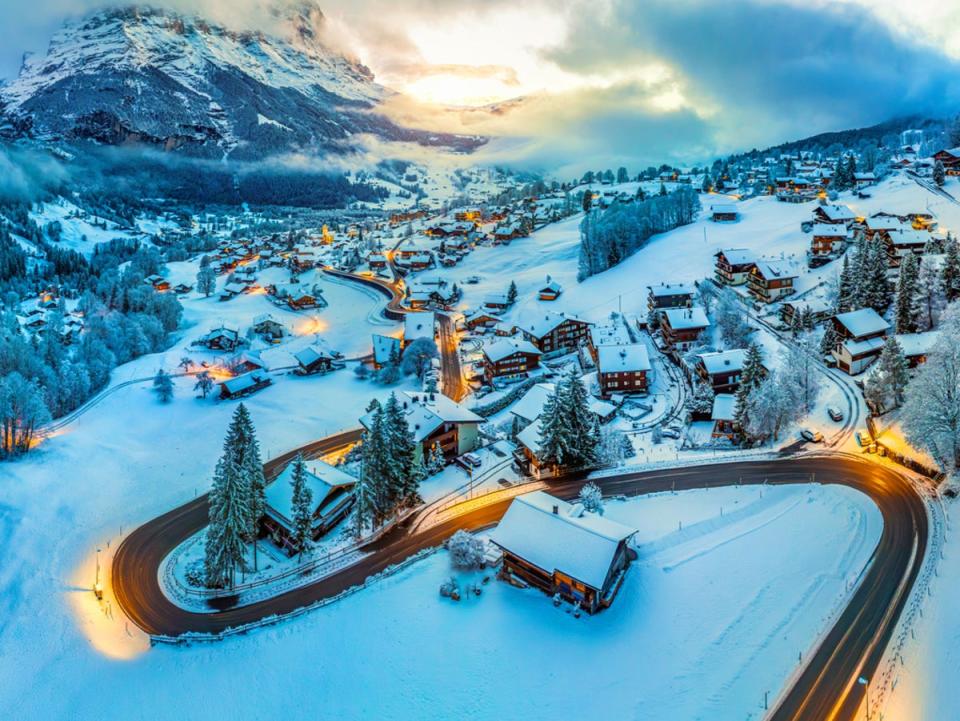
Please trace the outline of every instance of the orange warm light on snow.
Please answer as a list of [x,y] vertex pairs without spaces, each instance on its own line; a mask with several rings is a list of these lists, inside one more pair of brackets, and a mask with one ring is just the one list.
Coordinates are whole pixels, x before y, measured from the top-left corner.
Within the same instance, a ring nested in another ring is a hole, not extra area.
[[296,334],[300,336],[315,335],[323,332],[329,328],[328,324],[318,317],[312,317],[297,324],[294,329]]

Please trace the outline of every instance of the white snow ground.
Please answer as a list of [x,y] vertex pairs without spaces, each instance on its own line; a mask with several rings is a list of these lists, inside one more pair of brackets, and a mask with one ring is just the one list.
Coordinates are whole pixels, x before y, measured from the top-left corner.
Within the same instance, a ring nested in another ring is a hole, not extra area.
[[[3,597],[8,604],[1,629],[0,717],[15,719],[231,719],[288,718],[396,719],[457,717],[467,719],[541,718],[552,715],[669,720],[761,718],[764,691],[774,695],[843,602],[849,585],[867,561],[881,531],[881,516],[866,497],[847,489],[812,485],[781,488],[714,489],[607,504],[610,517],[639,526],[639,556],[612,608],[595,617],[576,619],[537,591],[521,591],[492,579],[480,597],[468,595],[458,605],[440,598],[436,589],[452,573],[445,552],[425,558],[345,599],[293,621],[214,645],[148,648],[134,629],[128,638],[118,611],[108,618],[84,586],[93,572],[92,546],[98,534],[80,518],[131,515],[116,496],[86,494],[56,503],[62,534],[38,533],[3,572]],[[17,525],[34,525],[17,506],[7,505],[2,527],[5,540],[18,541]],[[159,512],[169,505],[161,493],[137,505]],[[460,574],[461,584],[479,582],[483,574]]]

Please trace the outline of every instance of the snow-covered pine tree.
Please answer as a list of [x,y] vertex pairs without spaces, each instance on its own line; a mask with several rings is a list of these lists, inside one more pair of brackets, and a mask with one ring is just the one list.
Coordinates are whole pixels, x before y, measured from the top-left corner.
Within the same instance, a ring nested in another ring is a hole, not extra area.
[[558,469],[568,463],[572,455],[570,448],[571,444],[571,434],[565,418],[565,412],[567,405],[566,396],[566,385],[562,383],[557,383],[554,391],[548,398],[542,410],[539,423],[540,446],[539,453],[541,461],[545,464]]
[[420,500],[419,491],[419,483],[422,478],[416,468],[417,447],[400,404],[395,394],[391,394],[383,410],[384,445],[389,451],[389,462],[386,467],[390,513],[396,509],[415,506]]
[[765,373],[765,368],[763,364],[763,355],[759,345],[755,342],[751,342],[748,347],[741,374],[740,384],[736,393],[735,414],[735,422],[742,429],[747,429],[750,411],[749,396],[763,381]]
[[518,298],[518,290],[515,281],[511,280],[508,288],[506,300],[509,305],[515,304]]
[[157,371],[153,381],[153,389],[161,403],[170,403],[173,398],[174,392],[173,383],[169,376],[162,368]]
[[580,377],[576,366],[572,366],[565,382],[566,388],[563,396],[566,406],[566,422],[569,428],[570,440],[571,463],[578,467],[586,467],[596,462],[596,451],[599,441],[597,427],[597,419],[590,409],[588,392]]
[[306,469],[302,455],[298,454],[293,466],[291,482],[294,541],[298,548],[298,560],[302,558],[303,553],[310,545],[312,541],[312,514],[313,506],[312,492],[306,484]]
[[856,279],[854,275],[854,268],[851,266],[849,253],[845,253],[841,272],[839,276],[839,284],[836,309],[838,313],[847,312],[854,309],[854,305],[857,286]]
[[932,178],[934,182],[938,187],[942,187],[945,183],[946,176],[945,173],[945,169],[943,163],[938,158],[935,162],[932,174]]
[[820,342],[820,352],[822,356],[829,356],[836,347],[839,340],[839,336],[832,321],[826,325],[826,328]]
[[940,280],[940,274],[933,262],[929,259],[921,259],[916,299],[917,309],[917,322],[919,331],[928,331],[934,327],[937,315],[944,305],[944,300]]
[[435,441],[430,450],[426,468],[427,472],[431,475],[442,472],[446,466],[446,461],[438,443]]
[[878,360],[878,371],[882,378],[886,394],[892,399],[895,407],[899,407],[904,402],[904,393],[909,379],[908,372],[908,365],[901,346],[894,335],[889,335],[886,340],[884,347]]
[[951,302],[960,297],[960,244],[957,239],[948,234],[945,244],[945,256],[941,272],[941,285],[947,301]]
[[248,488],[248,525],[247,540],[253,544],[254,556],[254,569],[258,570],[258,549],[257,542],[260,526],[260,520],[266,510],[266,497],[265,493],[266,483],[263,471],[263,464],[251,416],[242,402],[237,410],[239,421],[242,425],[242,438],[243,442],[242,453],[240,458],[241,470]]
[[213,588],[233,587],[237,571],[246,570],[244,537],[247,531],[248,513],[247,488],[240,470],[235,464],[226,443],[224,455],[219,461],[214,475],[213,488],[210,494],[209,521],[207,532],[205,554],[205,576],[207,586]]
[[894,317],[895,332],[902,334],[915,332],[917,325],[917,297],[919,269],[916,255],[910,251],[902,260],[899,272]]

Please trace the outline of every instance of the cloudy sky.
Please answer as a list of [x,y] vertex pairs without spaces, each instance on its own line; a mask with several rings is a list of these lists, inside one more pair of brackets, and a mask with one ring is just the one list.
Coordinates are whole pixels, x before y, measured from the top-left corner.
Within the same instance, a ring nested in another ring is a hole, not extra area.
[[[388,109],[399,118],[444,129],[491,134],[505,138],[489,152],[546,166],[566,162],[606,166],[623,157],[639,162],[694,158],[802,137],[817,132],[860,126],[915,112],[948,115],[960,110],[960,4],[933,0],[729,0],[725,3],[703,0],[376,0],[320,0],[328,19],[327,42],[365,62],[384,84],[403,93]],[[96,4],[82,0],[32,0],[28,14],[19,2],[0,2],[0,77],[15,75],[23,51],[42,51],[50,34],[65,17],[89,11]],[[156,4],[197,12],[229,25],[265,28],[265,0],[154,0]],[[496,114],[470,109],[497,103]],[[434,103],[458,108],[439,111]]]

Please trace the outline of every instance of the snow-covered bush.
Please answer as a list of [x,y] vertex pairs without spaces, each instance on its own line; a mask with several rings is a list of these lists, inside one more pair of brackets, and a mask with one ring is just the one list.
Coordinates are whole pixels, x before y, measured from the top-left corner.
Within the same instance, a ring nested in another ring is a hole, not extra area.
[[458,530],[450,539],[447,546],[453,566],[457,568],[468,569],[483,568],[485,551],[483,541],[464,530]]
[[580,489],[579,496],[579,501],[587,511],[603,515],[603,502],[601,490],[597,484],[593,482],[588,482]]

